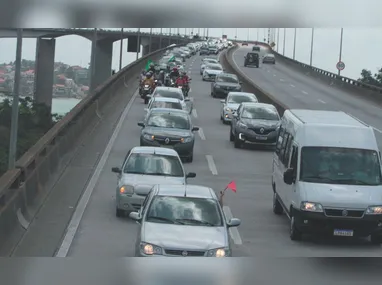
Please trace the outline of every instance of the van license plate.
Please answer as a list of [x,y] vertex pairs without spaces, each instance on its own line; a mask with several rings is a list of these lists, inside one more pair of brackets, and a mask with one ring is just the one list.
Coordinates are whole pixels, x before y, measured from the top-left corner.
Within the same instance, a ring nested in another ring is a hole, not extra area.
[[256,139],[259,140],[267,140],[267,137],[261,136],[256,136]]
[[343,236],[352,237],[353,235],[353,230],[343,230],[335,229],[333,235],[336,236]]

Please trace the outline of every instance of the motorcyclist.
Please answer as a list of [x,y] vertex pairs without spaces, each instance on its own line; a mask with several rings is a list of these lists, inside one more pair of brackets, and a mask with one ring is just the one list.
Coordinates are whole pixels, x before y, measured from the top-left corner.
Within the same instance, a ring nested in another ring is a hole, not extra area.
[[180,75],[179,71],[177,67],[173,67],[172,71],[170,73],[170,75],[169,73],[171,79],[176,80]]
[[151,72],[147,72],[146,75],[146,76],[142,83],[143,87],[145,85],[149,85],[153,91],[155,87],[155,82]]
[[157,78],[158,81],[165,82],[165,74],[163,70],[160,70],[158,75]]
[[156,71],[155,67],[155,64],[154,63],[150,63],[148,71],[151,71],[154,75]]

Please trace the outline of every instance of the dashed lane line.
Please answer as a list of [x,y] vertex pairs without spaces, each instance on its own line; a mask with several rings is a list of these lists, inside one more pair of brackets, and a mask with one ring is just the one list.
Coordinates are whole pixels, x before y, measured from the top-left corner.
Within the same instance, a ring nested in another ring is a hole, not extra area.
[[212,155],[206,155],[206,159],[207,159],[208,166],[213,175],[218,175],[218,172]]
[[206,140],[206,137],[205,136],[202,128],[199,128],[198,133],[199,135],[202,140]]
[[317,99],[320,103],[325,104],[326,104],[326,102],[320,99]]
[[301,92],[306,95],[309,93],[303,90]]
[[[232,239],[236,245],[242,245],[243,243],[239,232],[237,228],[235,227],[231,228],[229,228],[229,232]],[[228,206],[223,206],[223,211],[227,221],[228,221],[233,218],[233,216],[231,210]]]
[[192,114],[194,118],[198,118],[198,115],[196,109],[193,109],[192,112]]
[[295,88],[295,85],[291,84],[290,83],[290,87]]
[[286,81],[284,79],[280,79],[281,83],[282,82]]

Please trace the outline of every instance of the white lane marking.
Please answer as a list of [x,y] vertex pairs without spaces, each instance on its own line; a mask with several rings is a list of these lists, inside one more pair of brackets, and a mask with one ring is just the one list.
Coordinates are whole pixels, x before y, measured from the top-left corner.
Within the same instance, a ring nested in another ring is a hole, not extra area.
[[26,230],[28,229],[30,224],[25,218],[21,210],[21,209],[20,207],[17,211],[17,217],[19,222],[22,227]]
[[[236,245],[242,245],[242,240],[239,232],[237,228],[238,227],[232,227],[234,228],[229,228],[229,232],[232,239]],[[227,221],[228,221],[233,218],[232,212],[228,206],[223,206],[223,211]]]
[[213,175],[218,175],[217,169],[212,155],[206,155],[206,157],[208,164],[209,168]]
[[320,99],[317,99],[320,103],[325,104],[326,104],[326,102]]
[[193,117],[195,118],[199,117],[198,116],[196,109],[193,109],[192,112]]
[[58,257],[66,257],[69,251],[85,211],[88,203],[108,158],[111,152],[113,146],[122,127],[127,115],[131,108],[138,94],[137,90],[124,110],[112,135],[106,147],[86,188],[81,198],[71,219],[66,231],[64,238],[58,251],[55,256]]
[[290,84],[290,87],[294,88],[296,87],[292,84]]
[[280,79],[281,83],[282,82],[286,81],[284,79]]
[[301,91],[302,93],[307,95],[309,93],[303,90]]
[[206,137],[205,136],[202,128],[199,128],[199,129],[198,133],[200,137],[202,140],[206,140]]
[[268,74],[270,71],[271,70],[267,70]]
[[276,74],[273,74],[274,77],[276,77]]

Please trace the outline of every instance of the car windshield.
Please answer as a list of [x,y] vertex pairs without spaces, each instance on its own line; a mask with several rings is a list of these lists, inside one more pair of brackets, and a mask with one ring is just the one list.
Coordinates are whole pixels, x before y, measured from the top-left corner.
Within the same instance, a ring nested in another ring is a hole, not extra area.
[[182,110],[182,105],[178,102],[170,102],[158,101],[154,101],[151,107],[151,109],[157,108],[161,108],[178,109]]
[[258,54],[248,54],[248,58],[251,59],[253,59],[258,58]]
[[258,102],[257,98],[253,95],[254,96],[246,95],[230,95],[228,99],[228,103],[240,104],[246,102]]
[[178,99],[182,101],[183,100],[183,96],[178,90],[174,91],[164,90],[156,90],[154,96],[152,97],[158,97],[173,98]]
[[205,64],[212,63],[218,63],[218,61],[213,59],[206,59],[208,60],[203,60],[204,65]]
[[208,70],[217,70],[221,71],[222,69],[222,67],[217,65],[207,65],[206,68]]
[[300,180],[302,181],[316,183],[340,184],[355,185],[381,185],[381,172],[379,156],[377,152],[373,150],[347,148],[333,147],[303,147],[301,150],[301,163]]
[[249,119],[266,120],[279,120],[279,116],[276,110],[272,108],[260,107],[256,107],[252,106],[250,107],[246,107],[244,108],[242,113],[241,118]]
[[188,197],[160,196],[156,196],[151,203],[146,217],[146,221],[160,223],[182,224],[196,226],[213,226],[218,227],[222,226],[222,219],[217,202],[212,199]]
[[152,127],[172,128],[181,129],[185,129],[189,130],[190,128],[190,121],[187,115],[179,113],[175,113],[167,112],[165,113],[152,113],[149,117],[147,121],[147,126]]
[[220,75],[222,76],[217,77],[216,81],[219,82],[237,83],[239,83],[238,79],[235,77],[227,75],[222,75],[224,76]]
[[184,173],[180,159],[176,156],[142,153],[132,153],[128,159],[124,167],[124,173],[128,174],[132,174],[153,175],[163,176],[184,177]]

